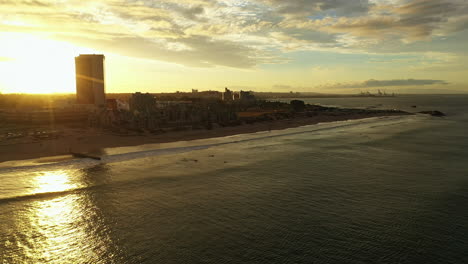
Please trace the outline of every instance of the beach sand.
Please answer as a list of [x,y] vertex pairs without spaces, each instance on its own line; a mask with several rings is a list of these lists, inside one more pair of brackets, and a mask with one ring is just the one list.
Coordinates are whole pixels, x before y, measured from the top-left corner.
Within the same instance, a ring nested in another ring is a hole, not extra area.
[[[402,113],[365,113],[363,114],[340,115],[336,116],[320,115],[312,117],[305,117],[271,121],[258,122],[253,124],[249,124],[227,127],[220,127],[209,130],[204,129],[183,131],[173,131],[155,135],[150,133],[132,134],[119,134],[96,129],[61,127],[58,126],[53,128],[57,135],[51,139],[26,136],[15,138],[3,138],[0,142],[0,162],[41,158],[45,157],[62,156],[56,158],[61,159],[70,158],[70,152],[87,153],[100,153],[102,149],[115,147],[134,146],[146,144],[171,142],[210,138],[272,130],[277,130],[315,124],[323,122],[328,122],[384,116],[397,115],[402,115]],[[48,159],[43,162],[49,162]]]

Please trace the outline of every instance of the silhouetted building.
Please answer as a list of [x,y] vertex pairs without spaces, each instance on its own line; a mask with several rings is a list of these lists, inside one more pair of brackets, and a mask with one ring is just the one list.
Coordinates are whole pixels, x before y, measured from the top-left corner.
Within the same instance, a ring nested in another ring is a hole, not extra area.
[[98,107],[105,107],[106,105],[105,91],[104,70],[104,55],[80,55],[75,58],[76,76],[76,86],[77,104],[93,104]]
[[244,91],[241,90],[239,94],[240,96],[240,98],[239,98],[242,102],[246,102],[251,103],[255,102],[256,100],[255,96],[250,92]]
[[149,113],[155,110],[156,108],[156,100],[154,96],[148,93],[143,94],[143,93],[138,92],[131,95],[133,96],[129,99],[129,103],[130,111],[134,112],[136,111],[142,113]]
[[157,102],[156,100],[156,108],[161,109],[163,109],[171,106],[175,106],[180,105],[178,106],[187,105],[191,105],[194,103],[191,101],[162,101],[158,100]]
[[222,96],[222,100],[225,101],[233,101],[234,97],[234,96],[233,92],[226,87],[225,90],[225,91]]

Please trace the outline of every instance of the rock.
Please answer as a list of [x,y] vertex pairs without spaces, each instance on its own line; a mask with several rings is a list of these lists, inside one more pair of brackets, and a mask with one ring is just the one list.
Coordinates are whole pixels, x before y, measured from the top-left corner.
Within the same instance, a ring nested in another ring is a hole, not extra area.
[[441,112],[436,110],[431,110],[433,111],[422,111],[418,113],[425,114],[426,114],[437,117],[442,117],[446,116],[445,114]]

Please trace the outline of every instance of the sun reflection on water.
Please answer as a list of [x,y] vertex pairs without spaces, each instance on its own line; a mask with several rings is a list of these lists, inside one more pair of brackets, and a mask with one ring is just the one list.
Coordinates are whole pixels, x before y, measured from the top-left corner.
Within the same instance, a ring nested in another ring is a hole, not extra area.
[[32,230],[34,230],[37,242],[34,249],[32,259],[48,262],[60,262],[81,253],[82,247],[72,247],[71,245],[78,243],[87,236],[83,228],[78,222],[80,213],[80,202],[77,195],[67,195],[58,198],[47,200],[34,202],[33,206],[34,210],[31,210],[28,217],[30,221]]
[[34,193],[41,193],[58,192],[65,191],[80,187],[76,182],[77,181],[72,181],[71,176],[69,172],[65,170],[60,170],[56,171],[47,171],[39,174],[34,180],[36,182],[32,183],[35,185]]
[[34,194],[47,195],[42,199],[32,201],[22,218],[20,225],[23,230],[22,238],[18,237],[25,260],[35,263],[100,263],[100,252],[106,251],[106,247],[109,238],[100,231],[105,227],[98,209],[88,193],[84,189],[78,192],[62,193],[71,190],[84,187],[80,182],[84,174],[81,170],[80,173],[59,170],[59,171],[40,172],[34,180],[35,187]]

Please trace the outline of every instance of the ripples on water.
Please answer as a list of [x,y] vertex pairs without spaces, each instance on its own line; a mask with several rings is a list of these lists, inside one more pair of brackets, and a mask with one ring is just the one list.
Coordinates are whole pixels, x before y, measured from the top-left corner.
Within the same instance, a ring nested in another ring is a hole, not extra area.
[[[82,160],[32,166],[31,162],[20,168],[0,168],[0,263],[334,263],[468,263],[468,162],[467,107],[459,97],[453,97],[450,106],[443,107],[436,97],[424,98],[395,98],[390,103],[402,106],[418,104],[420,108],[428,107],[457,114],[444,119],[419,116],[386,118],[330,124],[223,138],[109,150],[103,162]],[[352,106],[364,102],[345,101]],[[339,98],[335,104],[345,104]]]

